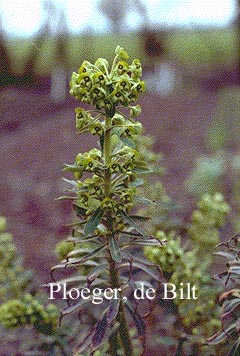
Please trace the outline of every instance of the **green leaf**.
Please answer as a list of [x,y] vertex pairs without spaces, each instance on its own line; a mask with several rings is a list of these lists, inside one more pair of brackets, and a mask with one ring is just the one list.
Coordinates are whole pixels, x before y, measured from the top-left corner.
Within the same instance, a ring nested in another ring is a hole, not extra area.
[[120,298],[116,298],[118,299],[111,299],[110,304],[110,306],[107,313],[107,318],[108,324],[112,323],[115,319],[117,316],[119,309],[120,302]]
[[133,219],[127,215],[124,211],[121,211],[120,214],[123,220],[136,230],[141,236],[147,236],[145,232],[135,223]]
[[215,255],[227,258],[229,260],[233,260],[235,256],[232,254],[228,252],[220,251],[213,253]]
[[146,266],[141,263],[135,263],[134,261],[133,266],[134,267],[140,269],[149,275],[154,279],[157,281],[161,282],[162,280],[162,278],[160,268],[158,265],[157,267],[159,275],[159,276],[154,272]]
[[78,352],[79,355],[83,352],[88,348],[89,350],[91,340],[92,338],[93,333],[92,331],[88,334],[87,334],[85,338],[79,343],[75,349],[75,355]]
[[73,203],[73,208],[75,211],[77,216],[82,217],[80,218],[85,218],[87,210],[87,209],[84,208],[75,203],[74,205]]
[[81,265],[82,263],[91,259],[94,257],[96,257],[99,253],[105,249],[106,249],[106,245],[99,247],[90,253],[89,253],[83,257],[77,258],[70,260],[66,263],[66,267],[70,266]]
[[144,184],[144,180],[140,179],[141,178],[136,178],[135,180],[129,183],[129,186],[133,187],[137,187],[143,185]]
[[133,173],[142,174],[148,174],[155,173],[155,171],[153,170],[151,170],[147,168],[133,168],[132,171]]
[[153,263],[143,258],[141,258],[137,256],[133,256],[131,253],[127,252],[121,252],[123,258],[125,258],[130,261],[139,262],[145,265],[155,267],[157,266]]
[[61,315],[60,318],[59,323],[61,323],[62,318],[66,315],[70,314],[82,307],[83,305],[88,303],[92,300],[92,296],[90,295],[88,299],[81,299],[76,303],[73,305],[69,306],[61,311]]
[[101,319],[98,320],[96,325],[91,344],[92,351],[94,351],[98,349],[98,348],[103,342],[105,338],[106,332],[108,326],[107,321],[107,313],[105,312]]
[[90,248],[81,248],[74,250],[70,252],[67,254],[67,258],[65,259],[69,260],[68,259],[77,255],[78,255],[84,254],[89,253],[93,250]]
[[[71,277],[64,279],[54,282],[57,284],[68,284],[66,283],[73,284],[71,283],[75,284],[77,282],[83,282],[85,281],[86,283],[86,276],[80,276],[79,275]],[[43,287],[49,287],[49,284],[45,284],[43,285],[41,286]]]
[[[139,269],[140,269],[150,276],[155,280],[159,282],[162,282],[162,277],[160,267],[156,265],[153,267],[156,267],[158,271],[159,276],[154,272],[147,266],[144,264],[136,262],[133,262],[132,265],[132,267]],[[123,268],[125,267],[129,267],[129,263],[124,263],[126,262],[122,263],[121,263],[119,267]]]
[[141,317],[137,312],[137,311],[133,309],[129,302],[126,302],[125,304],[127,309],[131,315],[132,317],[134,322],[137,329],[138,335],[142,337],[145,336],[146,332],[146,328],[144,320]]
[[95,267],[87,276],[87,280],[88,284],[92,284],[92,283],[105,269],[107,265],[105,264],[103,264],[103,265]]
[[64,178],[63,179],[64,181],[76,188],[77,188],[78,185],[76,181],[75,180],[71,180]]
[[63,171],[64,169],[64,171],[73,172],[77,172],[81,173],[83,172],[83,168],[82,166],[72,165],[65,164],[64,167]]
[[55,278],[53,276],[53,272],[56,270],[62,269],[66,269],[67,267],[71,267],[71,265],[72,263],[75,268],[77,263],[77,265],[80,265],[96,266],[100,265],[96,262],[94,261],[90,261],[88,260],[84,261],[81,259],[77,258],[73,258],[69,261],[63,262],[52,267],[51,270],[51,276],[54,281],[55,281]]
[[222,319],[226,317],[230,314],[234,312],[234,310],[240,306],[240,298],[236,298],[232,300],[228,300],[224,302],[222,309]]
[[61,196],[55,199],[56,201],[60,200],[64,200],[68,199],[72,200],[76,200],[78,198],[76,196],[72,197],[73,196]]
[[232,324],[225,330],[221,330],[208,339],[206,341],[207,344],[212,345],[216,345],[220,343],[221,343],[226,340],[226,338],[234,334],[235,332],[236,324]]
[[97,227],[101,220],[104,214],[104,209],[103,211],[100,207],[98,208],[97,208],[95,212],[85,225],[84,232],[87,236],[92,235],[94,231]]
[[230,261],[227,263],[228,271],[229,273],[234,274],[240,275],[240,261],[234,260],[235,261]]
[[134,201],[141,203],[147,204],[149,205],[153,205],[151,204],[157,205],[157,203],[147,198],[139,196],[134,196]]
[[161,246],[161,244],[159,240],[155,239],[143,239],[139,240],[134,240],[129,243],[130,245],[134,245],[149,246],[159,246],[157,247]]
[[142,221],[146,221],[152,218],[149,218],[151,217],[136,215],[129,215],[130,218],[134,220]]
[[112,259],[117,263],[120,263],[122,259],[121,256],[121,254],[119,246],[114,236],[115,235],[111,235],[109,239],[109,248],[111,255]]
[[240,354],[240,336],[237,341],[234,344],[228,355],[229,356],[239,356]]

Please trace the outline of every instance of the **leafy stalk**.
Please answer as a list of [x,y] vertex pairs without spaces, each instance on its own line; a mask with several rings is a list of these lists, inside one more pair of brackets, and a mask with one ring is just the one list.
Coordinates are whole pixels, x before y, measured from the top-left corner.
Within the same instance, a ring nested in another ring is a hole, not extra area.
[[[85,274],[86,278],[85,286],[93,292],[96,285],[104,291],[107,287],[119,292],[117,298],[111,300],[84,341],[80,343],[76,350],[78,354],[87,348],[91,350],[91,355],[97,350],[103,350],[114,355],[122,352],[126,356],[133,356],[133,346],[124,301],[130,296],[125,294],[134,284],[138,285],[139,281],[135,280],[138,275],[138,271],[143,271],[155,280],[159,281],[158,272],[154,274],[150,267],[156,268],[151,264],[146,267],[146,262],[124,251],[128,248],[132,248],[136,245],[161,244],[158,240],[148,236],[139,226],[139,222],[144,221],[145,217],[134,215],[130,213],[137,199],[137,187],[141,185],[140,174],[146,174],[151,172],[146,163],[142,160],[135,146],[136,137],[141,133],[142,124],[134,119],[140,114],[140,105],[131,105],[145,89],[145,85],[141,78],[142,71],[140,62],[136,59],[128,64],[128,55],[121,47],[117,46],[111,71],[108,70],[109,63],[101,57],[93,64],[87,61],[83,62],[77,73],[73,73],[70,92],[78,100],[93,106],[97,110],[86,110],[82,108],[76,108],[76,126],[79,134],[87,131],[99,138],[99,149],[94,148],[87,152],[77,154],[74,164],[65,165],[65,171],[73,172],[76,181],[66,180],[73,188],[69,191],[75,194],[77,198],[70,197],[78,219],[73,225],[73,236],[67,240],[72,242],[76,245],[64,258],[60,263],[52,268],[52,272],[56,270],[64,272],[71,267],[76,275],[81,268],[81,275]],[[144,349],[145,331],[145,323],[129,299],[126,305]],[[69,296],[69,305],[62,312],[62,317],[83,308],[95,299],[93,294],[89,300],[72,301]],[[79,278],[63,279],[79,287]],[[126,107],[126,112],[118,111],[121,106]],[[83,179],[86,171],[89,178]],[[104,348],[107,343],[109,347],[109,351]],[[81,287],[85,285],[81,281]]]

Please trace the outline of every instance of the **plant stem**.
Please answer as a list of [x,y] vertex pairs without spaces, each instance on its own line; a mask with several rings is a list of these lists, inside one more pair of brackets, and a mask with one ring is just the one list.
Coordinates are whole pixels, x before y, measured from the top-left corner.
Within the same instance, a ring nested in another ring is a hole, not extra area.
[[118,333],[116,330],[109,338],[109,349],[108,353],[109,352],[111,356],[114,356],[118,355],[119,348]]
[[[120,325],[118,330],[123,350],[124,350],[125,354],[125,356],[133,356],[133,351],[127,323],[124,306],[123,304],[121,291],[120,293],[120,301],[119,312],[117,317],[117,321],[118,321]],[[115,263],[112,258],[111,255],[109,259],[110,274],[110,278],[112,289],[118,288],[120,287],[119,278]]]
[[[106,129],[104,139],[104,162],[105,166],[108,166],[111,161],[111,118],[107,117],[106,118],[106,123],[105,121]],[[110,197],[111,187],[111,175],[107,169],[106,168],[105,175],[105,197]]]
[[[125,356],[133,356],[133,351],[126,318],[125,313],[124,304],[123,306],[121,291],[120,294],[120,301],[119,312],[116,320],[120,323],[118,331],[121,342],[122,347],[124,351]],[[107,167],[111,161],[111,119],[106,115],[105,125],[106,129],[105,128],[103,155],[104,153],[104,165]],[[111,288],[113,289],[117,288],[118,290],[120,287],[119,277],[116,265],[109,251],[109,260],[110,278]],[[105,175],[105,197],[111,197],[111,174],[106,168]],[[119,345],[117,335],[113,334],[112,338],[110,340],[110,347],[117,349]],[[107,225],[110,232],[113,233],[112,218],[110,210],[107,215]]]

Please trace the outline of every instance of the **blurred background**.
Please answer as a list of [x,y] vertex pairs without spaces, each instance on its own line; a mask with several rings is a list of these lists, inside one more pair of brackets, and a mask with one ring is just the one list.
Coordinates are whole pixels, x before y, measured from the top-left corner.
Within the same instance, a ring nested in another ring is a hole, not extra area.
[[163,154],[163,165],[167,170],[162,180],[168,193],[173,200],[181,202],[185,216],[190,215],[196,195],[209,190],[221,190],[228,200],[232,200],[237,215],[240,199],[235,200],[239,178],[240,164],[239,139],[240,65],[240,1],[235,0],[73,0],[1,0],[0,7],[0,143],[1,147],[0,164],[0,213],[8,218],[8,230],[13,233],[18,249],[25,257],[26,266],[37,269],[42,282],[49,280],[49,269],[53,265],[54,245],[69,232],[65,225],[71,221],[71,207],[68,202],[54,200],[64,192],[63,163],[73,163],[76,153],[86,151],[94,140],[75,135],[75,121],[74,108],[79,105],[68,94],[68,85],[71,73],[77,70],[84,59],[94,61],[99,57],[111,59],[117,45],[123,46],[132,58],[139,58],[142,62],[147,91],[141,100],[142,112],[141,120],[147,133],[155,138],[154,150]]

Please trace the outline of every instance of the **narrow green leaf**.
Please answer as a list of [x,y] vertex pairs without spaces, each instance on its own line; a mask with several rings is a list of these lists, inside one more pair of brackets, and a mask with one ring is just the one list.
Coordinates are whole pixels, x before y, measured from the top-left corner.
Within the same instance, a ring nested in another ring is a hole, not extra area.
[[129,245],[150,246],[162,246],[159,240],[155,239],[143,239],[139,240],[134,240],[129,243]]
[[141,263],[145,265],[154,267],[157,266],[153,263],[143,258],[141,258],[138,256],[134,256],[130,253],[126,252],[121,252],[123,258],[125,258],[130,261],[137,262]]
[[81,173],[83,172],[83,168],[80,166],[75,165],[71,165],[65,164],[64,167],[64,169],[62,170],[72,172],[77,172]]
[[70,260],[66,263],[66,267],[71,266],[80,265],[84,262],[90,260],[95,257],[102,251],[107,248],[105,247],[107,246],[103,246],[99,247],[93,251],[82,257]]
[[84,208],[74,203],[73,205],[73,209],[74,209],[77,215],[78,216],[82,218],[85,218],[87,209]]
[[[158,273],[158,274],[150,269],[149,267],[144,264],[136,262],[133,262],[132,265],[132,267],[139,269],[143,271],[155,280],[159,282],[163,282],[162,281],[161,271],[159,266],[155,265],[153,266],[157,269]],[[119,265],[120,268],[129,267],[129,263],[124,262]]]
[[151,170],[147,168],[146,169],[140,168],[133,168],[132,171],[133,173],[144,174],[148,174],[155,173],[155,171],[153,170]]
[[76,303],[73,305],[69,306],[61,311],[61,315],[60,320],[61,322],[61,320],[64,316],[72,313],[77,310],[85,304],[89,303],[92,299],[92,297],[90,294],[88,299],[81,299]]
[[120,302],[120,298],[116,298],[118,299],[111,299],[110,304],[110,306],[107,313],[107,318],[108,324],[112,323],[115,319],[117,316],[119,309]]
[[63,179],[64,181],[69,184],[76,188],[77,188],[77,182],[75,180],[71,180],[64,178]]
[[161,282],[162,280],[161,271],[159,266],[157,266],[158,274],[160,275],[157,275],[155,271],[154,273],[149,267],[142,264],[143,263],[138,263],[134,262],[133,265],[133,267],[140,269],[149,275],[154,279],[157,281]]
[[[84,276],[78,276],[80,275],[72,277],[71,277],[54,282],[57,284],[65,284],[69,283],[72,284],[70,283],[81,282],[86,281],[86,277]],[[42,285],[42,287],[49,287],[49,283]]]
[[221,330],[208,339],[206,341],[207,344],[212,345],[216,345],[225,341],[227,337],[232,335],[235,332],[236,324],[233,324],[225,330]]
[[212,254],[219,256],[227,258],[229,260],[233,260],[235,256],[232,254],[228,252],[220,251],[216,252],[215,252]]
[[229,315],[229,314],[234,312],[234,310],[240,306],[240,298],[236,298],[234,299],[225,301],[222,307],[222,319]]
[[70,252],[69,252],[66,259],[68,260],[68,258],[74,257],[74,256],[82,254],[90,253],[93,250],[90,248],[81,248],[79,249],[74,250]]
[[80,354],[90,347],[90,343],[92,338],[93,332],[91,331],[90,333],[86,335],[82,341],[78,344],[74,351],[74,355]]
[[228,271],[229,273],[234,274],[240,275],[240,261],[234,260],[235,261],[230,261],[227,263]]
[[70,200],[75,200],[78,198],[75,196],[61,196],[55,199],[56,201],[61,200],[65,200],[69,199]]
[[133,215],[129,215],[130,218],[134,220],[142,221],[146,221],[150,219],[151,219],[151,218],[147,216]]
[[103,265],[95,267],[87,276],[87,280],[88,284],[91,284],[105,269],[107,265],[105,264],[103,264]]
[[96,325],[92,340],[91,344],[91,348],[93,352],[94,351],[98,349],[98,348],[103,342],[105,338],[106,332],[108,326],[107,321],[107,313],[105,312],[102,318],[98,320]]
[[67,261],[65,261],[52,267],[51,270],[51,275],[55,270],[62,269],[66,269],[67,267],[71,267],[71,265],[77,266],[76,265],[76,264],[81,265],[98,266],[98,263],[94,261],[87,261],[82,259],[84,258],[72,258]]
[[137,329],[138,335],[142,337],[143,336],[145,336],[146,330],[145,322],[144,321],[141,317],[137,312],[137,311],[132,308],[129,302],[126,302],[125,304],[127,309],[131,315]]
[[111,235],[109,239],[109,248],[111,255],[112,259],[117,263],[120,263],[122,259],[120,249],[118,243],[115,238],[114,235]]
[[126,222],[137,231],[140,235],[145,236],[146,236],[146,233],[135,223],[133,219],[127,215],[124,211],[121,211],[120,214],[123,220]]
[[240,354],[240,336],[237,341],[234,344],[228,355],[229,356],[239,356]]
[[97,208],[95,212],[92,216],[87,222],[84,229],[84,233],[88,236],[93,234],[94,230],[96,229],[102,218],[104,213],[104,212],[100,207],[98,208]]
[[149,205],[153,205],[151,204],[157,205],[157,203],[147,198],[139,196],[134,196],[134,200],[137,202]]
[[135,180],[129,183],[129,186],[133,187],[137,187],[143,185],[144,184],[144,180],[140,179],[141,178],[136,178]]

